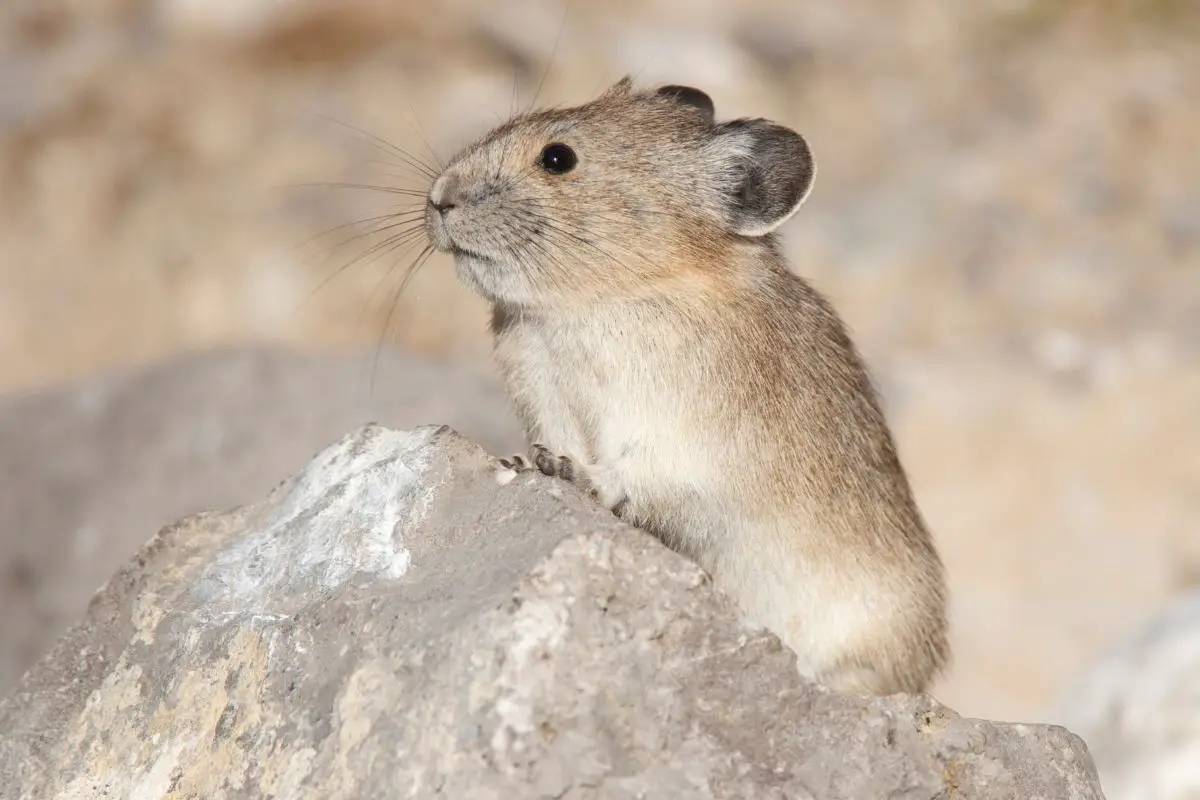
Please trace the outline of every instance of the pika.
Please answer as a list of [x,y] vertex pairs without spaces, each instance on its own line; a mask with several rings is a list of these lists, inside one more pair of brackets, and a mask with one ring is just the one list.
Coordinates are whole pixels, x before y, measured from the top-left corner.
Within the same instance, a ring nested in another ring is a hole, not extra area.
[[756,117],[717,122],[713,100],[700,89],[675,85],[638,90],[628,76],[585,105],[527,112],[502,124],[452,158],[428,190],[424,222],[431,244],[454,257],[457,276],[491,303],[494,354],[531,445],[530,453],[501,462],[518,470],[533,469],[577,483],[614,513],[699,564],[749,621],[773,632],[796,653],[799,672],[840,693],[881,694],[924,692],[949,661],[944,568],[915,500],[866,367],[840,319],[822,295],[789,269],[775,231],[803,204],[814,182],[815,162],[805,138],[787,127]]

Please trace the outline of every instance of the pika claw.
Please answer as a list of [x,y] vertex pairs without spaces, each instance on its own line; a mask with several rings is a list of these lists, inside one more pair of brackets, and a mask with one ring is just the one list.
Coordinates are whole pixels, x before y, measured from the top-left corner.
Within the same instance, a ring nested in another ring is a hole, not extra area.
[[534,444],[531,449],[531,458],[538,469],[547,476],[556,477],[569,482],[578,483],[580,476],[571,458],[567,456],[556,456],[547,448],[540,444]]
[[558,477],[569,482],[577,482],[577,476],[573,462],[568,456],[561,456],[558,461]]
[[557,476],[558,472],[557,464],[558,458],[548,450],[544,445],[534,443],[531,448],[531,457],[533,462],[542,473],[548,476]]
[[524,472],[529,470],[533,467],[528,460],[523,456],[518,454],[510,457],[498,459],[500,465],[507,469],[510,469],[517,472]]

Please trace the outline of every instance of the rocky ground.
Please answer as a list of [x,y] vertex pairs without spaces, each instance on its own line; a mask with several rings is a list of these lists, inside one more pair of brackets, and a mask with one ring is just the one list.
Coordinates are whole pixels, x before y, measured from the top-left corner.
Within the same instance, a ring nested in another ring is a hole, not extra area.
[[[993,0],[961,5],[931,0],[847,0],[841,3],[571,2],[429,2],[262,0],[15,0],[0,10],[0,388],[15,394],[219,345],[278,340],[307,351],[373,346],[382,339],[488,373],[483,305],[456,284],[445,260],[431,259],[397,300],[403,259],[356,260],[372,239],[336,246],[353,228],[305,243],[314,235],[352,220],[395,212],[401,195],[306,184],[323,181],[419,186],[418,176],[358,127],[428,162],[445,157],[520,103],[582,100],[623,74],[697,84],[714,95],[720,115],[761,114],[792,124],[811,140],[821,167],[813,196],[783,233],[798,268],[833,296],[878,374],[918,496],[944,551],[954,588],[958,661],[937,695],[964,713],[1006,719],[1043,717],[1050,701],[1096,653],[1200,578],[1200,369],[1200,110],[1200,8],[1184,0]],[[28,522],[0,536],[36,543],[50,518],[26,510]],[[4,591],[29,592],[25,573],[13,573]],[[34,509],[36,486],[13,501]]]
[[157,536],[97,594],[85,618],[0,704],[0,797],[11,800],[58,798],[281,797],[461,798],[465,800],[848,800],[862,798],[993,800],[1105,800],[1084,741],[1061,727],[971,720],[925,696],[841,697],[799,677],[792,654],[772,635],[742,624],[734,602],[717,592],[699,567],[591,502],[576,487],[533,471],[518,475],[444,425],[405,431],[365,425],[318,453],[304,469],[252,506],[180,520]]

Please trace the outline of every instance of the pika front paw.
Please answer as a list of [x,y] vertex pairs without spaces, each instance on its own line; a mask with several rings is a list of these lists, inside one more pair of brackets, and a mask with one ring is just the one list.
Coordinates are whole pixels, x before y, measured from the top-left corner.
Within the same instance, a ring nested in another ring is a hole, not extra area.
[[580,464],[568,456],[557,455],[541,443],[533,443],[528,455],[517,455],[498,459],[498,463],[504,468],[519,473],[536,470],[544,475],[561,479],[578,487],[594,501],[615,513],[625,504],[626,496],[618,481],[609,473],[613,472],[594,465]]
[[594,501],[614,512],[622,505],[627,497],[617,481],[609,477],[610,470],[605,470],[597,466],[577,463],[569,457],[556,455],[543,445],[535,443],[531,448],[530,457],[535,467],[545,475],[565,480],[580,488]]
[[519,472],[527,472],[535,469],[550,477],[557,477],[572,483],[578,482],[582,478],[582,473],[576,469],[574,462],[568,456],[557,456],[542,444],[533,444],[528,456],[519,454],[497,460],[502,467]]

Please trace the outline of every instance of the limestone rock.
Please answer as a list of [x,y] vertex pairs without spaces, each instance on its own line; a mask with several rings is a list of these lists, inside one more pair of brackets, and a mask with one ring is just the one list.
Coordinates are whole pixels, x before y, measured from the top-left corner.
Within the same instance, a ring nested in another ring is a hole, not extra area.
[[435,418],[449,423],[493,452],[514,452],[523,439],[497,381],[459,367],[387,351],[335,356],[312,356],[278,350],[240,348],[176,358],[147,367],[0,401],[0,636],[0,696],[9,693],[20,677],[84,611],[91,596],[155,530],[184,516],[208,509],[230,508],[255,501],[307,462],[312,453],[365,420],[405,428]]
[[595,506],[573,487],[537,474],[515,475],[446,427],[400,431],[369,425],[320,453],[305,470],[253,506],[186,519],[156,535],[96,596],[85,619],[65,636],[0,706],[0,792],[6,798],[503,798],[958,798],[1084,800],[1103,797],[1085,744],[1061,727],[971,721],[925,697],[857,698],[837,696],[799,678],[790,652],[773,636],[740,623],[731,601],[716,592],[698,567]]
[[1059,699],[1054,718],[1061,719],[1087,738],[1110,800],[1193,800],[1200,795],[1200,644],[1200,587],[1183,594],[1160,614],[1110,649]]

